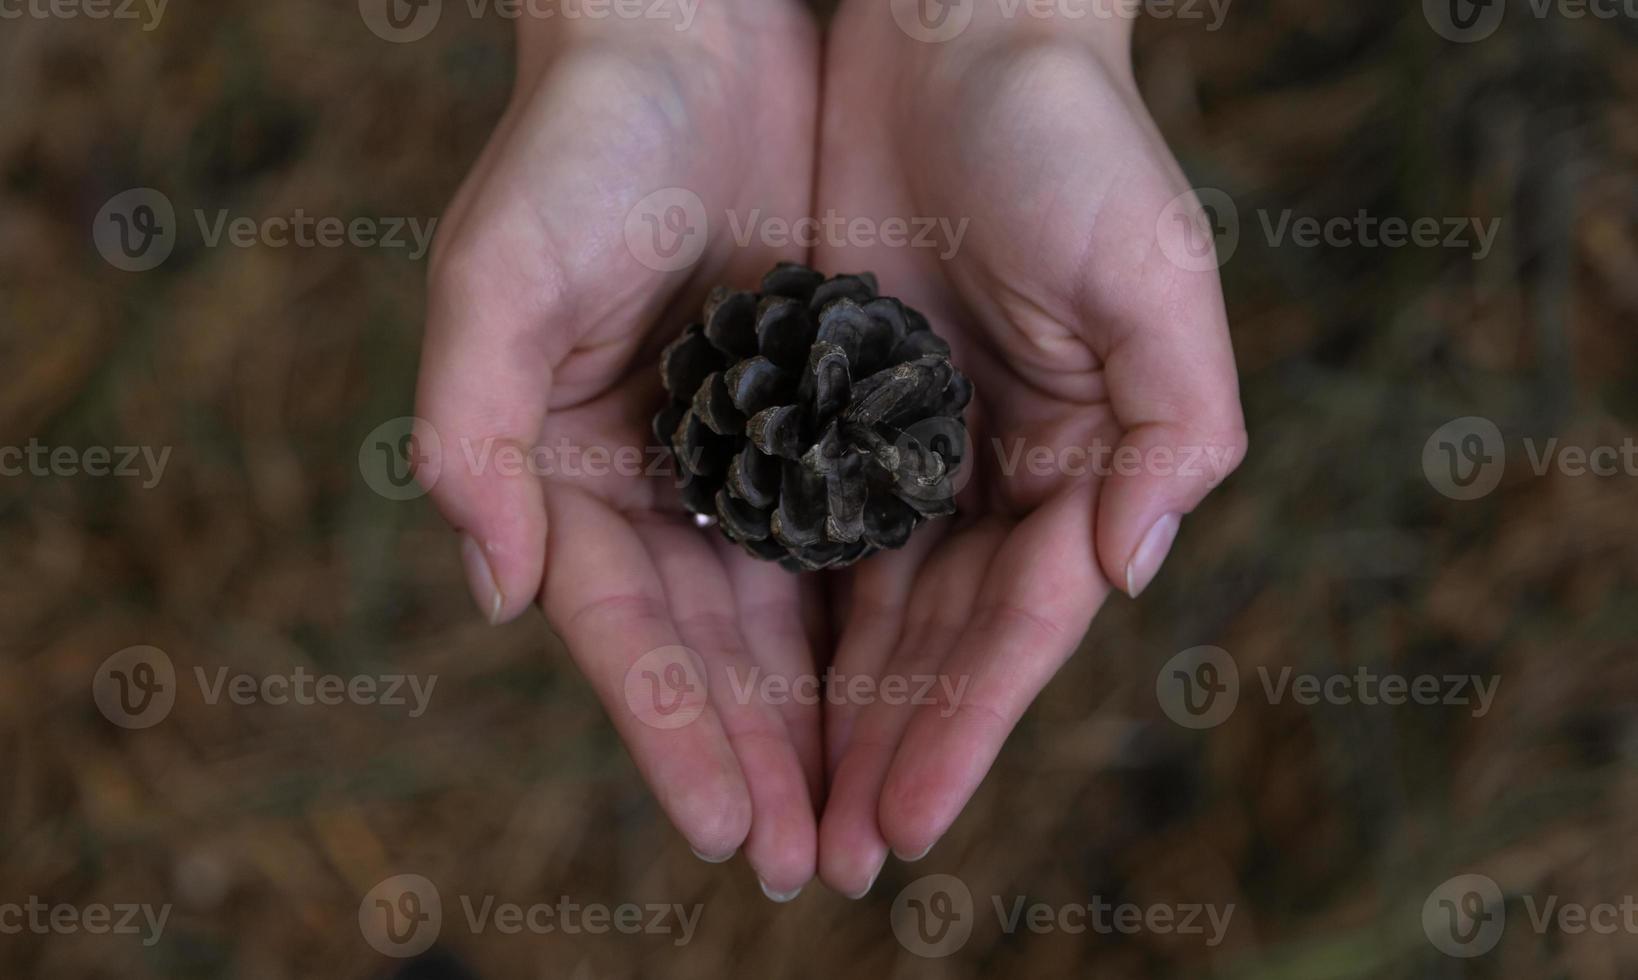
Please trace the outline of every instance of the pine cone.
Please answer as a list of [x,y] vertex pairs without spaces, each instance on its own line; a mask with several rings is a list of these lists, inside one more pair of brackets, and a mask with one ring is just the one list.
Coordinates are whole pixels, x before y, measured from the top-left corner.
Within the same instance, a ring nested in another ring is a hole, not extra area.
[[682,497],[688,510],[714,519],[724,534],[758,558],[776,560],[792,571],[839,567],[906,543],[917,523],[955,512],[951,481],[967,442],[962,414],[972,394],[971,382],[951,365],[949,345],[931,331],[926,318],[893,298],[878,296],[874,274],[843,275],[830,279],[798,263],[781,263],[764,277],[759,293],[716,288],[706,302],[702,324],[692,324],[662,353],[661,374],[671,401],[654,417],[655,438],[670,448],[684,482]]

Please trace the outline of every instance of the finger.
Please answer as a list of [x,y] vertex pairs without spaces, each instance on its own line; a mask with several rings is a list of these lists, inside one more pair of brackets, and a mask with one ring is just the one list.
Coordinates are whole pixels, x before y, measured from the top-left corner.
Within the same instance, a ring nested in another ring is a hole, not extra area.
[[[1154,579],[1175,538],[1182,516],[1188,514],[1241,462],[1247,443],[1221,289],[1216,271],[1190,271],[1173,266],[1163,255],[1188,254],[1180,250],[1157,248],[1146,268],[1144,289],[1122,291],[1133,299],[1114,308],[1108,348],[1102,351],[1111,407],[1125,433],[1112,461],[1111,473],[1102,492],[1096,528],[1097,554],[1110,582],[1135,597]],[[1158,234],[1193,234],[1161,224]]]
[[[867,893],[886,860],[888,848],[873,819],[877,794],[906,717],[877,707],[879,713],[865,722],[856,743],[861,718],[870,714],[870,706],[826,698],[824,709],[825,770],[830,780],[820,827],[820,875],[830,888],[855,899]],[[912,541],[906,550],[879,555],[854,568],[841,591],[837,612],[844,625],[827,679],[878,676],[900,641],[905,608],[916,569],[924,558],[926,543]]]
[[[741,633],[756,663],[772,676],[781,677],[788,686],[817,679],[813,652],[803,618],[803,590],[817,584],[774,568],[743,553],[736,545],[718,540],[715,548],[726,569],[737,607]],[[823,795],[823,772],[821,748],[821,701],[791,696],[777,706],[805,776],[810,808],[817,810]]]
[[[726,860],[744,842],[752,820],[751,801],[746,782],[718,713],[705,696],[706,682],[680,684],[664,693],[679,695],[660,715],[650,710],[639,674],[658,665],[651,653],[682,644],[658,574],[643,543],[626,520],[590,496],[570,487],[553,487],[547,502],[557,533],[550,538],[544,597],[545,612],[597,693],[659,803],[696,853],[709,860]],[[656,682],[652,691],[656,710],[661,692]]]
[[684,642],[704,659],[708,675],[707,688],[748,786],[753,817],[743,849],[769,898],[788,902],[813,878],[816,861],[816,819],[801,764],[784,718],[766,694],[766,676],[740,631],[735,596],[714,543],[690,523],[665,517],[639,526],[639,533],[654,561]]
[[1024,711],[1080,642],[1109,589],[1090,547],[1093,504],[1091,484],[1081,483],[1042,506],[1012,530],[994,554],[955,651],[942,665],[934,703],[919,705],[899,745],[883,787],[879,817],[883,833],[897,855],[922,855],[943,836],[975,791]]
[[524,262],[517,254],[491,247],[486,241],[506,239],[503,234],[476,244],[452,246],[432,269],[428,295],[428,322],[417,393],[417,413],[440,438],[442,463],[430,494],[444,516],[462,535],[462,553],[470,589],[484,616],[496,624],[516,617],[532,603],[540,590],[547,523],[541,487],[527,464],[545,418],[555,365],[563,350],[551,340],[562,319],[562,285],[538,262]]
[[[868,893],[891,851],[877,820],[880,792],[900,740],[912,717],[907,706],[888,704],[879,700],[861,706],[844,750],[833,771],[825,807],[819,826],[819,875],[834,890],[853,899]],[[947,649],[956,636],[954,627],[930,627],[922,631],[909,655],[913,660],[926,659],[932,651]]]
[[[882,786],[901,738],[915,714],[913,699],[919,677],[935,675],[957,641],[964,614],[977,592],[988,557],[998,540],[996,533],[975,529],[950,538],[916,570],[910,593],[895,609],[903,609],[899,636],[891,642],[888,657],[868,674],[837,672],[837,688],[844,704],[857,709],[857,718],[838,765],[820,828],[820,872],[827,884],[846,895],[858,898],[867,892],[891,850],[878,821]],[[872,684],[854,686],[867,678]]]
[[[850,570],[839,614],[844,625],[831,674],[845,681],[849,677],[877,678],[901,641],[905,611],[915,577],[940,534],[928,527],[912,537],[904,548],[873,557]],[[844,699],[827,703],[824,732],[827,770],[834,772],[846,750],[853,728],[865,706]]]

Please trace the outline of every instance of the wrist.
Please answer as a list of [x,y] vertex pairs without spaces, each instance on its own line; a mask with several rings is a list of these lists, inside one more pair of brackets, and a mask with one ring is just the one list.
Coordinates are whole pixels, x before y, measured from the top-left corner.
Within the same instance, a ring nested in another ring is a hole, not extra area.
[[845,0],[841,15],[854,19],[874,18],[931,58],[944,54],[957,55],[1006,46],[1069,42],[1088,49],[1108,68],[1130,73],[1132,35],[1140,7],[1132,0],[919,0]]
[[567,50],[594,45],[654,43],[681,44],[691,34],[698,30],[697,17],[690,20],[678,2],[656,4],[655,17],[624,16],[613,11],[626,9],[623,4],[610,3],[597,9],[610,11],[606,16],[589,16],[583,13],[566,15],[565,11],[585,7],[584,3],[572,4],[564,0],[545,2],[523,3],[515,24],[519,62],[547,60]]
[[691,50],[703,46],[714,49],[729,49],[767,31],[786,29],[812,18],[800,0],[521,0],[515,25],[519,59],[539,62],[574,47],[617,44],[627,44],[659,50],[670,49]]

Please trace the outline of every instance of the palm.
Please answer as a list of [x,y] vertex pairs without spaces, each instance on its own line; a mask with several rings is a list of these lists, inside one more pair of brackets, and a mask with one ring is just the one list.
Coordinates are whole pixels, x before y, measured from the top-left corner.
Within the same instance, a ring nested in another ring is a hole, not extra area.
[[1131,294],[1170,289],[1174,270],[1155,249],[1156,217],[1180,188],[1177,172],[1131,93],[1084,50],[1061,44],[946,51],[908,41],[878,10],[858,4],[837,23],[835,50],[849,50],[850,72],[832,71],[826,94],[819,204],[849,217],[969,220],[958,248],[832,247],[818,262],[837,271],[870,267],[942,330],[977,391],[969,415],[974,461],[956,522],[854,572],[836,664],[839,674],[937,674],[951,686],[935,705],[831,705],[826,721],[826,753],[832,784],[821,828],[821,874],[836,887],[852,894],[866,886],[890,848],[912,857],[933,844],[964,806],[1025,708],[1076,646],[1111,588],[1094,532],[1109,457],[1087,454],[1121,445],[1142,414],[1116,408],[1147,381],[1122,355]]
[[[683,519],[669,481],[651,476],[649,419],[661,398],[653,354],[715,281],[750,283],[777,260],[806,256],[734,247],[725,216],[754,213],[797,217],[808,208],[816,44],[812,26],[796,11],[768,9],[701,25],[687,43],[665,37],[555,55],[531,74],[520,68],[519,94],[447,215],[434,269],[433,319],[465,303],[460,331],[429,331],[427,363],[458,361],[485,344],[505,348],[485,372],[446,392],[423,378],[423,412],[448,417],[439,399],[459,399],[471,430],[535,432],[530,458],[542,481],[546,526],[541,604],[602,698],[663,807],[702,855],[725,856],[741,843],[770,891],[792,891],[811,877],[815,858],[814,802],[819,784],[819,718],[815,706],[778,706],[730,696],[747,676],[814,672],[812,647],[801,626],[803,597],[794,578],[712,541]],[[700,654],[709,696],[696,723],[669,728],[633,695],[679,643]],[[515,399],[478,410],[489,389],[550,391],[529,420],[508,417],[524,410]],[[674,205],[689,219],[679,230],[664,223]],[[495,377],[495,371],[538,372],[534,379]]]

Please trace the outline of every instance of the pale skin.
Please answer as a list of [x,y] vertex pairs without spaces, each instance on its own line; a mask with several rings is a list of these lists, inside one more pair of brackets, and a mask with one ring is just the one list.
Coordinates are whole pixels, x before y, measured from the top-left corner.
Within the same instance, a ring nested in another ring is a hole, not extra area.
[[[647,420],[661,399],[654,356],[717,281],[748,288],[778,259],[806,260],[827,273],[875,270],[885,289],[926,313],[978,390],[968,418],[976,446],[959,516],[919,531],[908,547],[843,572],[796,576],[746,556],[682,516],[670,482],[637,476],[511,475],[445,463],[432,497],[459,532],[473,595],[491,622],[512,620],[537,600],[605,705],[661,806],[698,855],[716,861],[742,850],[769,896],[784,901],[815,876],[850,897],[865,894],[890,853],[919,859],[954,823],[1021,715],[1080,641],[1111,590],[1137,594],[1154,578],[1179,523],[1242,457],[1246,441],[1217,273],[1184,271],[1166,259],[1161,211],[1188,186],[1139,100],[1127,57],[1130,23],[1007,21],[985,2],[960,38],[930,45],[899,31],[880,0],[845,3],[825,38],[801,5],[773,0],[704,3],[688,32],[646,20],[521,24],[515,99],[442,221],[431,270],[428,330],[416,409],[449,448],[466,439],[516,445],[648,446]],[[723,214],[784,217],[835,212],[853,219],[968,219],[957,250],[824,242],[816,250],[735,243]],[[964,683],[959,704],[783,703],[734,697],[729,671],[796,678],[831,666],[842,676],[942,676]],[[622,232],[633,204],[664,187],[689,188],[711,215],[711,237],[699,261],[679,272],[657,273],[632,256]],[[624,699],[625,673],[648,651],[680,643],[700,653],[710,698],[696,721],[675,730],[644,725]],[[1058,473],[1000,464],[1015,447],[1129,446],[1144,459],[1215,449],[1218,466]]]

